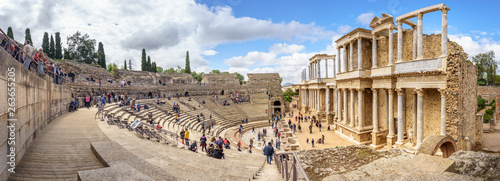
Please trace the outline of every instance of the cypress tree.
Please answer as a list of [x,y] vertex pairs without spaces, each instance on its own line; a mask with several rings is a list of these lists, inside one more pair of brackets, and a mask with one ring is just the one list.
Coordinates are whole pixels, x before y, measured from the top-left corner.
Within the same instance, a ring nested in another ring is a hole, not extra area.
[[60,34],[61,33],[57,32],[55,34],[55,53],[54,58],[57,59],[62,59],[63,57],[62,50],[62,46],[61,41]]
[[125,58],[124,63],[124,68],[122,69],[127,69],[127,62]]
[[53,36],[51,34],[49,48],[49,52],[48,56],[51,58],[54,58],[55,56],[55,45]]
[[156,62],[152,62],[152,68],[151,66],[152,71],[151,69],[152,72],[157,72],[157,69]]
[[129,70],[132,70],[132,61],[133,60],[129,59]]
[[8,27],[7,34],[8,37],[11,37],[9,38],[14,40],[14,37],[13,32],[11,27]]
[[147,64],[146,71],[152,72],[151,66],[152,64],[151,63],[151,59],[149,55],[147,58],[147,62],[146,66]]
[[185,73],[187,73],[191,74],[190,64],[189,55],[189,51],[187,51],[186,54],[186,62],[185,69]]
[[43,51],[47,56],[49,53],[49,49],[50,45],[49,44],[49,39],[48,34],[49,33],[45,32],[43,37],[42,46]]
[[102,66],[100,67],[106,68],[106,61],[105,54],[102,42],[99,42],[98,47],[98,64]]
[[33,45],[33,42],[31,37],[30,30],[28,27],[25,31],[25,42],[28,41],[30,42],[30,45]]
[[141,71],[147,71],[146,66],[147,68],[147,64],[146,53],[145,49],[142,50],[141,65]]

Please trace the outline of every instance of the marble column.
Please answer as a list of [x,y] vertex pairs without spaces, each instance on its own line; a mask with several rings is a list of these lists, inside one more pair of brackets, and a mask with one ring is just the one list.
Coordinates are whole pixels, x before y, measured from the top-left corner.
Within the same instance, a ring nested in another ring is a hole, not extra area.
[[348,70],[348,60],[347,49],[345,46],[343,49],[343,61],[342,72],[347,72]]
[[333,99],[331,102],[332,102],[333,110],[332,110],[335,114],[336,116],[338,112],[337,113],[337,108],[336,103],[338,98],[337,95],[337,90],[336,88],[334,89],[333,90],[332,100]]
[[412,56],[413,54],[413,60],[417,59],[417,27],[415,26],[411,27],[413,28],[413,51]]
[[372,68],[376,68],[377,66],[377,40],[376,35],[373,35],[372,48]]
[[393,106],[394,99],[393,101],[394,95],[394,90],[392,89],[388,89],[388,98],[389,104],[388,102],[388,107],[389,115],[388,113],[389,130],[389,136],[393,136],[395,135],[394,122],[394,104]]
[[309,64],[308,69],[308,76],[309,80],[308,78],[309,81],[311,78],[311,67]]
[[320,65],[321,59],[317,60],[317,77],[318,79],[321,78],[321,70],[320,72],[321,66]]
[[402,144],[404,140],[404,130],[405,126],[404,113],[404,90],[402,89],[397,89],[398,99],[398,125],[397,140],[397,144]]
[[402,61],[403,49],[403,34],[402,21],[397,22],[398,24],[398,34],[397,32],[398,37],[397,48],[397,62],[401,62]]
[[419,13],[417,16],[417,59],[422,59],[423,57],[423,27],[422,29],[423,23],[423,14]]
[[442,9],[442,30],[441,34],[442,38],[441,43],[441,55],[443,56],[447,56],[447,40],[448,42],[447,35],[447,13],[449,9],[447,7],[444,9]]
[[322,106],[321,101],[321,92],[320,91],[322,90],[318,89],[317,92],[317,105],[318,111],[321,111],[321,104]]
[[379,130],[378,113],[378,93],[376,88],[372,88],[373,101],[372,102],[372,118],[373,124],[372,122],[373,128],[373,132],[378,132]]
[[364,102],[364,93],[363,95],[364,89],[357,89],[358,93],[358,130],[362,130],[364,126],[363,122],[364,120],[364,112],[363,108]]
[[328,87],[326,87],[325,99],[326,105],[326,111],[327,113],[331,113],[330,108],[330,88]]
[[388,58],[389,63],[387,64],[392,65],[394,64],[393,59],[393,31],[392,27],[388,29],[388,34],[389,38],[388,39],[389,42],[388,45],[389,43],[388,50],[389,48],[388,53]]
[[414,92],[413,97],[413,119],[412,128],[413,132],[412,134],[413,140],[416,140],[417,130],[417,94],[418,93]]
[[[341,64],[340,61],[342,57],[341,56],[340,51],[340,47],[337,47],[336,63],[336,67],[335,68],[337,69],[335,69],[337,73],[337,74],[341,72],[341,66],[340,68]],[[335,77],[337,76],[335,73]]]
[[441,95],[441,135],[445,136],[447,134],[446,131],[446,89],[439,89],[439,91]]
[[347,110],[348,112],[347,102],[348,98],[347,93],[348,89],[343,89],[344,98],[343,99],[343,118],[344,124],[347,124]]
[[358,46],[358,68],[356,69],[361,70],[362,68],[362,39],[360,36],[357,40]]
[[325,78],[328,78],[328,59],[325,59]]
[[337,68],[335,67],[339,66],[337,64],[337,57],[339,56],[335,56],[335,59],[333,59],[333,69],[332,67],[333,71],[333,76],[335,79],[337,72]]
[[417,147],[418,149],[423,141],[424,134],[423,129],[424,129],[423,110],[423,96],[424,92],[423,89],[418,89],[416,90],[417,94]]
[[314,61],[312,64],[312,78],[315,79],[316,77],[316,64]]
[[349,111],[350,113],[350,127],[353,128],[354,128],[355,124],[354,103],[354,95],[355,97],[354,93],[355,89],[350,89],[350,107],[349,105],[350,109]]
[[349,71],[352,71],[354,69],[353,64],[353,42],[350,42],[349,45]]

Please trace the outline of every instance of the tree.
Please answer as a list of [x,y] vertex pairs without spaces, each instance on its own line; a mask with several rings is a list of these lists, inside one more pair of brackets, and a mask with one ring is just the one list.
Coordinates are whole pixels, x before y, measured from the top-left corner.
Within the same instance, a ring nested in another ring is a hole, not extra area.
[[156,62],[152,62],[151,68],[151,72],[157,72],[157,69]]
[[99,41],[97,54],[98,58],[98,64],[102,67],[106,68],[106,61],[105,54],[102,42],[100,42]]
[[50,38],[49,51],[48,57],[49,56],[50,58],[54,58],[55,56],[55,45],[53,36],[51,34]]
[[220,70],[217,70],[215,69],[211,71],[210,74],[220,74],[221,73]]
[[146,53],[145,49],[142,50],[141,65],[141,71],[147,71],[147,64]]
[[31,37],[30,30],[28,27],[25,31],[25,42],[28,41],[30,42],[30,45],[33,45],[33,42]]
[[132,61],[133,60],[129,59],[129,70],[132,70]]
[[13,32],[11,27],[8,27],[7,34],[7,35],[10,39],[14,40],[14,37]]
[[193,78],[199,82],[203,81],[202,80],[202,76],[205,74],[202,72],[198,74],[197,74],[194,70],[191,74]]
[[187,73],[191,74],[190,63],[189,55],[189,51],[187,51],[186,53],[186,57],[185,64],[186,62],[185,69],[185,73]]
[[178,73],[174,68],[170,68],[163,71],[165,73]]
[[127,69],[127,60],[125,58],[124,63],[124,65],[122,69]]
[[107,71],[114,75],[114,70],[119,68],[117,66],[115,63],[111,63],[107,65]]
[[62,50],[62,46],[61,41],[60,34],[61,33],[57,32],[55,34],[55,53],[54,58],[57,59],[62,59],[63,57]]
[[498,66],[495,60],[494,61],[495,56],[493,51],[490,51],[485,53],[481,53],[473,57],[472,60],[477,69],[478,74],[478,80],[484,77],[485,72],[486,74],[486,84],[494,84],[496,72],[496,70]]
[[236,74],[237,78],[241,81],[245,80],[244,79],[244,76],[241,74],[237,72],[232,73],[235,74]]
[[50,47],[48,34],[46,31],[43,36],[42,46],[41,44],[44,53],[47,55],[49,54],[49,47]]
[[159,73],[163,72],[163,68],[159,66],[156,67],[156,72],[160,72]]
[[78,30],[74,35],[70,36],[67,37],[67,40],[68,48],[65,49],[65,59],[72,59],[79,62],[83,62],[89,64],[96,64],[97,62],[97,54],[95,50],[96,39],[90,39],[89,35],[85,34],[86,35],[82,35]]
[[151,59],[149,55],[147,58],[146,68],[146,72],[147,71],[151,72]]

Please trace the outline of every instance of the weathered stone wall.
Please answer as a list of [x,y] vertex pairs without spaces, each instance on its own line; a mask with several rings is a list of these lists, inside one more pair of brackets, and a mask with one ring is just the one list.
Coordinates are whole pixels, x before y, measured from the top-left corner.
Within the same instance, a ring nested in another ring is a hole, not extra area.
[[[8,161],[5,154],[9,154],[11,149],[15,149],[15,163],[17,165],[32,142],[43,128],[55,118],[64,113],[68,110],[69,103],[71,99],[71,90],[64,86],[56,85],[52,83],[53,79],[45,75],[37,75],[29,72],[19,63],[14,59],[2,48],[0,51],[0,87],[3,91],[0,91],[0,100],[1,104],[0,109],[0,169],[1,171],[0,180],[6,180],[10,176]],[[15,68],[15,109],[14,118],[18,118],[15,122],[15,145],[11,147],[8,142],[10,132],[6,127],[14,122],[7,122],[7,115],[8,111],[7,102],[8,94],[7,87],[8,79],[7,70],[12,67]]]
[[477,95],[482,97],[483,98],[491,100],[495,98],[496,96],[500,95],[500,87],[490,86],[478,86],[477,89]]
[[447,114],[447,118],[446,122],[447,126],[447,132],[453,139],[457,140],[457,145],[458,149],[465,150],[466,146],[464,137],[470,137],[475,142],[482,142],[482,136],[477,134],[477,129],[482,129],[476,123],[477,97],[477,70],[471,62],[467,60],[467,55],[463,50],[461,46],[454,42],[449,41],[448,47],[447,68],[446,67],[447,75],[447,98],[446,102]]
[[211,84],[232,84],[237,85],[235,84],[240,84],[239,79],[238,79],[236,74],[204,74],[202,77],[202,83]]
[[266,86],[271,92],[272,96],[282,96],[281,84],[280,77],[278,73],[251,73],[247,74],[248,78],[248,80],[247,85],[254,86]]
[[110,78],[114,78],[106,69],[96,66],[78,62],[71,60],[62,60],[62,62],[58,63],[56,67],[60,67],[64,69],[62,70],[67,73],[71,72],[75,73],[75,80],[76,82],[81,81],[87,81],[86,78],[92,76],[93,76],[96,81],[100,78],[103,82]]

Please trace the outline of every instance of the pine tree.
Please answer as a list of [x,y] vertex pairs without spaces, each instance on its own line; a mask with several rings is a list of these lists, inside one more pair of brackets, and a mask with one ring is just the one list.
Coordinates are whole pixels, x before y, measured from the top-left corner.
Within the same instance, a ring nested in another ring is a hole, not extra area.
[[149,55],[147,58],[147,64],[146,71],[152,72],[151,66],[152,64],[151,63],[151,59]]
[[102,42],[99,42],[98,47],[98,64],[102,66],[101,67],[107,68],[106,67],[106,61],[105,54]]
[[124,62],[124,66],[123,69],[127,69],[127,62],[125,58]]
[[49,33],[45,32],[43,37],[42,46],[42,47],[44,54],[48,55],[49,51],[49,47],[50,47],[49,43],[49,39],[48,34]]
[[129,70],[132,70],[132,61],[133,60],[129,59]]
[[147,71],[146,66],[147,68],[147,64],[146,53],[145,49],[142,50],[141,65],[141,71]]
[[11,27],[8,27],[7,34],[7,35],[10,39],[14,40],[14,37],[13,32]]
[[25,31],[25,42],[28,41],[30,42],[30,45],[33,45],[33,42],[31,37],[30,30],[28,27]]
[[152,68],[151,72],[157,72],[157,67],[155,62],[152,62],[152,65],[151,70]]
[[189,55],[189,51],[187,51],[186,56],[186,62],[185,69],[185,73],[187,73],[191,74],[190,64]]
[[51,58],[54,58],[55,56],[55,45],[53,36],[51,34],[49,48],[49,52],[48,56]]
[[62,46],[61,41],[60,34],[61,33],[57,32],[55,34],[55,53],[54,58],[57,59],[62,59],[63,57],[62,50]]

